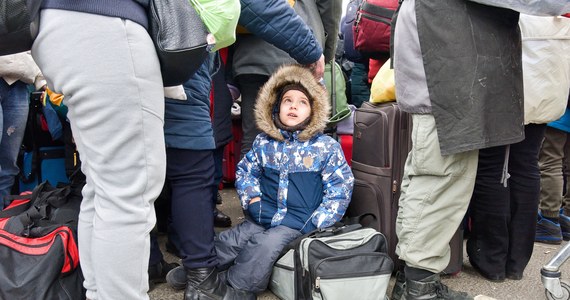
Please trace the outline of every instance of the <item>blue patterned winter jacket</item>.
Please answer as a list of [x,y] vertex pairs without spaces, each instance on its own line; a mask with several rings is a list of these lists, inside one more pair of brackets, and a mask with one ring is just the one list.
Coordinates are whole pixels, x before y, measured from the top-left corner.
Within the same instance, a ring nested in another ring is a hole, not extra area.
[[[342,218],[351,199],[354,178],[338,142],[329,136],[322,134],[330,108],[326,94],[321,86],[305,68],[290,66],[279,69],[261,90],[256,105],[256,115],[257,125],[264,132],[257,136],[251,149],[238,165],[236,175],[236,188],[244,210],[246,210],[253,221],[267,228],[283,225],[305,233],[315,229],[331,226]],[[311,120],[307,128],[301,131],[289,132],[277,128],[273,122],[274,109],[276,100],[280,87],[291,82],[302,84],[313,99]],[[260,197],[261,201],[249,204],[250,199]]]

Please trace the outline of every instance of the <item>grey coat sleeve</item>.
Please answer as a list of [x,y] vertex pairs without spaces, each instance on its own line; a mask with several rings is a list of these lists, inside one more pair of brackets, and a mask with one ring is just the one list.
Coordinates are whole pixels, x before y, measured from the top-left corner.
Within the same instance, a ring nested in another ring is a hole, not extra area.
[[322,20],[323,25],[326,35],[326,39],[324,47],[324,55],[327,62],[331,61],[334,57],[338,40],[339,29],[340,25],[340,21],[342,13],[342,0],[315,0]]

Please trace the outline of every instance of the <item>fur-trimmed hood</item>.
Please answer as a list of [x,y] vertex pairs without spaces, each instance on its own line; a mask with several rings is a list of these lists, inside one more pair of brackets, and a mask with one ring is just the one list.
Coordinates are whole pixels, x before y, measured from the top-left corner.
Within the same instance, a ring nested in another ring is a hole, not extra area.
[[297,136],[300,141],[307,141],[319,133],[323,132],[327,124],[331,108],[325,88],[317,81],[309,70],[303,67],[296,65],[290,65],[281,67],[275,72],[261,89],[258,95],[255,108],[255,113],[256,123],[259,129],[274,139],[281,141],[285,139],[279,128],[275,124],[273,118],[275,104],[282,88],[286,85],[293,83],[299,84],[305,88],[309,94],[308,96],[312,99],[310,122]]

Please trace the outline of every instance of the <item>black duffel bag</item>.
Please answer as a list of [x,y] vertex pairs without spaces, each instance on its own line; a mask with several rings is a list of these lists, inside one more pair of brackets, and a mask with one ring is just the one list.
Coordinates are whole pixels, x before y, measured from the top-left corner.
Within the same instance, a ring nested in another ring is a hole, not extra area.
[[31,195],[17,196],[0,214],[0,256],[2,260],[0,267],[0,299],[35,299],[68,300],[85,299],[85,292],[82,286],[83,278],[79,263],[79,257],[77,243],[77,223],[81,198],[80,187],[72,187],[68,185],[55,188],[44,182],[37,186]]

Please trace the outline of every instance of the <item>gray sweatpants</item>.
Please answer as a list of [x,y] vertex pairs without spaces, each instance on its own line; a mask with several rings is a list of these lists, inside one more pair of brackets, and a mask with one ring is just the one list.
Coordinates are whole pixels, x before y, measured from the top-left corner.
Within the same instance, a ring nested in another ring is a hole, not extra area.
[[128,20],[91,14],[52,9],[42,11],[39,35],[33,45],[32,54],[45,76],[51,89],[65,95],[64,102],[69,108],[68,116],[87,180],[84,188],[78,228],[80,262],[85,278],[84,285],[89,299],[148,299],[148,266],[150,249],[149,234],[156,221],[153,203],[160,192],[164,181],[166,161],[163,133],[164,99],[159,63],[152,43],[144,27]]
[[274,227],[267,230],[263,227],[246,219],[244,222],[228,230],[222,232],[215,238],[215,244],[219,265],[222,268],[229,266],[227,273],[227,279],[230,285],[237,289],[258,293],[264,291],[268,285],[274,263],[276,262],[285,246],[301,235],[300,231],[283,226]]

